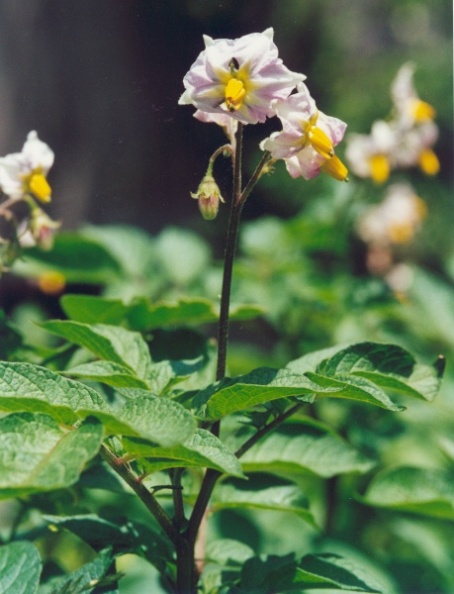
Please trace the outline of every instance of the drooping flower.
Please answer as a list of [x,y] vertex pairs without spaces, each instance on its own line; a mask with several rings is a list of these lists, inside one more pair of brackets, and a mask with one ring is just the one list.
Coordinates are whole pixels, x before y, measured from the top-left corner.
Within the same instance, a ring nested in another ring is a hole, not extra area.
[[310,179],[318,175],[322,170],[335,178],[342,181],[347,179],[348,171],[340,159],[335,155],[334,150],[344,136],[346,124],[337,118],[326,115],[318,109],[305,84],[301,82],[297,88],[298,92],[283,100],[273,100],[272,106],[282,123],[282,131],[272,133],[270,137],[261,142],[260,149],[269,151],[274,159],[284,159],[288,171],[293,178],[302,177]]
[[39,140],[36,131],[31,131],[28,135],[21,152],[8,155],[0,159],[0,189],[7,195],[14,199],[23,197],[26,195],[31,195],[43,202],[49,202],[51,199],[51,189],[46,177],[54,161],[54,154],[47,144]]
[[271,106],[271,100],[286,98],[300,81],[305,79],[304,75],[292,72],[284,66],[282,61],[278,56],[278,50],[273,41],[273,29],[269,28],[262,33],[253,33],[234,40],[226,39],[213,40],[210,36],[204,36],[205,47],[183,79],[185,90],[179,100],[179,105],[191,104],[203,112],[217,114],[226,114],[235,119],[246,124],[255,124],[275,115]]

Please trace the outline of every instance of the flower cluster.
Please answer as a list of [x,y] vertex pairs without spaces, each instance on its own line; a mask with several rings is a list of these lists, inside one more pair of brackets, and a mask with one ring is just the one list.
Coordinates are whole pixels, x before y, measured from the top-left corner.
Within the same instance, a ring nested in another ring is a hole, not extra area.
[[438,136],[438,128],[434,122],[435,112],[433,107],[419,98],[413,83],[414,65],[407,63],[400,68],[391,86],[391,94],[393,109],[391,117],[386,120],[378,120],[372,125],[370,134],[351,134],[347,140],[346,157],[353,172],[364,179],[370,177],[375,183],[383,183],[388,179],[392,170],[418,166],[426,175],[436,175],[439,170],[439,161],[432,148]]
[[[50,249],[52,245],[54,232],[61,224],[52,220],[38,204],[47,203],[51,200],[51,188],[47,179],[47,175],[54,161],[54,154],[47,144],[39,140],[37,133],[33,130],[28,135],[21,152],[10,154],[0,159],[0,187],[4,200],[0,204],[0,216],[8,229],[0,236],[0,270],[9,265],[18,257],[21,248],[34,245],[38,245],[44,249]],[[28,209],[28,215],[19,219],[14,207],[19,203],[24,203]]]
[[347,180],[347,169],[334,153],[334,149],[344,136],[346,124],[319,111],[305,84],[305,75],[290,71],[278,56],[278,50],[273,41],[273,29],[269,28],[262,33],[253,33],[234,40],[226,39],[214,39],[204,35],[205,47],[183,79],[185,90],[178,102],[183,105],[191,104],[198,109],[193,116],[203,122],[216,123],[224,128],[233,152],[235,151],[235,137],[238,125],[263,123],[268,118],[276,116],[281,120],[282,129],[260,143],[260,149],[269,152],[272,159],[283,159],[291,176],[309,179],[324,172],[339,180]]

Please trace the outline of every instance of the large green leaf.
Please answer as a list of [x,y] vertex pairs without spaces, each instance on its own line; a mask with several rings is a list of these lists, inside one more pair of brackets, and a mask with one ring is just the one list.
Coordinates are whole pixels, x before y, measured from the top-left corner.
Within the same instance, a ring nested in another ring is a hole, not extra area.
[[42,563],[37,549],[32,543],[24,541],[20,541],[0,546],[0,594],[35,594],[37,591],[42,567]]
[[148,383],[135,376],[129,368],[119,364],[108,361],[94,361],[79,365],[68,370],[63,373],[72,377],[95,381],[109,385],[113,387],[126,388],[139,388],[146,389],[150,386]]
[[88,295],[78,295],[66,294],[60,299],[60,304],[67,317],[74,321],[89,324],[119,324],[124,321],[128,307],[120,300]]
[[411,467],[400,467],[383,471],[374,478],[361,501],[370,505],[446,519],[454,520],[454,485],[453,476],[447,472],[439,469],[431,469]]
[[337,385],[342,388],[331,396],[338,398],[349,398],[371,403],[392,410],[403,410],[389,399],[389,394],[401,394],[422,399],[433,400],[439,389],[443,365],[441,360],[430,366],[417,363],[412,355],[402,348],[394,345],[366,342],[347,346],[334,347],[306,355],[290,363],[287,367],[295,372],[304,373],[316,383],[328,387]]
[[314,383],[304,375],[287,370],[280,370],[263,367],[255,370],[248,374],[233,378],[226,378],[199,392],[194,401],[195,406],[199,408],[201,414],[205,413],[209,418],[218,419],[233,413],[251,408],[264,403],[283,398],[297,397],[304,402],[312,402],[317,394],[326,392],[330,393],[338,391],[339,387],[331,387],[325,388]]
[[16,497],[35,492],[45,491],[68,487],[76,482],[88,461],[95,456],[99,449],[103,438],[103,428],[99,421],[93,418],[87,419],[77,429],[63,430],[49,415],[28,413],[13,413],[0,419],[0,498]]
[[179,467],[204,467],[216,469],[222,473],[239,477],[243,476],[240,463],[233,453],[216,437],[211,432],[198,428],[195,433],[182,443],[173,447],[165,448],[157,447],[142,440],[130,439],[124,439],[123,443],[127,453],[136,458],[148,458],[143,464],[146,472],[152,472],[166,468]]
[[370,579],[363,577],[362,572],[356,568],[347,560],[333,554],[309,555],[303,558],[299,564],[294,559],[292,554],[281,557],[273,555],[266,557],[254,557],[246,560],[242,568],[239,589],[233,590],[239,594],[264,594],[285,593],[302,594],[309,589],[336,589],[351,592],[362,592],[377,593],[381,592],[375,587],[367,584]]
[[[107,427],[112,423],[114,432],[128,436],[144,438],[166,448],[170,448],[187,440],[196,431],[196,422],[190,413],[182,406],[176,402],[150,395],[147,391],[137,389],[135,398],[129,399],[121,409],[109,418],[103,414]],[[117,428],[115,423],[121,423]]]
[[78,322],[54,320],[41,324],[45,329],[67,340],[85,348],[101,359],[111,361],[127,367],[134,372],[140,379],[146,379],[150,372],[151,359],[148,347],[140,333],[127,330],[121,327],[104,324],[83,324]]
[[241,461],[245,472],[261,472],[294,473],[309,472],[326,478],[340,474],[354,472],[364,473],[368,471],[375,463],[356,450],[333,431],[323,424],[309,419],[296,419],[282,425],[267,435],[242,456]]
[[79,418],[83,418],[90,414],[103,411],[108,413],[109,409],[106,403],[100,394],[91,388],[80,383],[63,377],[44,368],[27,363],[12,363],[0,362],[0,410],[7,411],[26,411],[47,413],[60,422],[66,424],[72,424]]
[[216,487],[210,509],[214,512],[221,509],[238,508],[258,509],[287,512],[295,514],[315,527],[315,520],[309,509],[309,503],[299,487],[294,484],[269,475],[252,475],[248,481],[234,479],[230,479],[221,483]]

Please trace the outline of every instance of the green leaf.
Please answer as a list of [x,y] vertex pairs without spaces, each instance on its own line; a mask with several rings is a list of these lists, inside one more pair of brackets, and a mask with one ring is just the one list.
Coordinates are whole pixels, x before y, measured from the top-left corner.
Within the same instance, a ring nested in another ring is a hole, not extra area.
[[124,321],[128,307],[120,300],[103,298],[95,296],[66,294],[60,300],[60,305],[65,313],[71,320],[88,324],[95,324],[100,323],[117,325]]
[[53,250],[46,251],[36,248],[27,249],[26,259],[15,262],[15,273],[27,276],[38,276],[44,272],[51,270],[61,272],[68,282],[99,284],[105,284],[117,279],[120,273],[120,267],[116,259],[110,254],[108,250],[95,240],[87,238],[76,232],[61,232],[56,235]]
[[67,431],[60,428],[52,418],[44,414],[14,413],[0,419],[0,498],[23,496],[28,493],[52,490],[67,487],[76,482],[88,461],[94,457],[99,450],[103,437],[103,429],[98,420],[91,418],[84,421],[78,428]]
[[122,576],[122,574],[108,574],[114,560],[110,549],[105,549],[99,553],[97,557],[92,561],[84,565],[78,569],[63,577],[52,580],[52,592],[64,594],[68,593],[75,594],[82,594],[86,592],[98,592],[104,594],[118,594],[118,581]]
[[386,470],[376,476],[369,486],[364,496],[359,499],[369,505],[402,511],[415,513],[427,516],[454,520],[454,484],[452,475],[442,470],[411,467],[399,467],[390,470]]
[[378,589],[367,584],[366,579],[362,577],[362,572],[351,566],[350,562],[334,554],[309,555],[303,558],[299,565],[293,558],[292,554],[281,557],[273,555],[266,557],[254,557],[245,561],[241,573],[241,580],[238,594],[266,594],[283,593],[303,594],[308,589],[334,589],[345,590],[349,592],[357,592],[380,593]]
[[348,591],[378,593],[381,591],[376,585],[368,585],[369,578],[363,575],[363,571],[354,567],[350,561],[337,555],[328,554],[308,555],[302,558],[296,573],[293,583],[303,589],[335,588]]
[[38,588],[40,576],[42,568],[42,563],[37,549],[32,543],[24,541],[18,541],[6,545],[0,546],[0,594],[35,594]]
[[[353,375],[343,374],[339,374],[334,378],[313,373],[307,371],[306,376],[311,379],[313,383],[325,389],[325,393],[320,393],[318,397],[327,397],[344,398],[375,405],[391,411],[400,412],[406,408],[398,405],[391,401],[387,394],[372,382],[365,378]],[[332,393],[327,391],[328,387],[332,389]]]
[[74,424],[79,418],[83,418],[90,414],[103,411],[108,412],[109,408],[100,394],[91,388],[80,383],[63,377],[44,368],[27,363],[12,363],[0,362],[0,410],[7,411],[26,411],[47,413],[59,422],[65,424]]
[[146,382],[133,375],[130,369],[120,364],[107,361],[94,361],[88,363],[82,364],[63,372],[66,375],[87,380],[96,381],[114,387],[139,388],[146,389],[150,386]]
[[[145,438],[165,448],[170,448],[187,440],[196,431],[196,422],[190,413],[181,405],[170,400],[150,395],[146,391],[137,389],[128,391],[136,393],[136,397],[129,399],[112,420],[104,416],[108,428],[110,420],[113,424],[114,433],[118,433],[128,436]],[[121,424],[118,428],[114,425],[117,421]],[[125,389],[122,393],[128,392]]]
[[83,324],[78,322],[54,320],[41,324],[45,329],[67,340],[85,348],[101,359],[110,361],[127,367],[142,379],[146,379],[150,371],[151,359],[148,347],[140,333],[130,331],[120,327],[103,324]]
[[408,396],[430,400],[434,398],[439,390],[441,371],[438,362],[431,366],[417,363],[412,355],[402,348],[394,345],[366,342],[348,346],[335,347],[309,354],[291,362],[287,367],[295,372],[304,373],[314,381],[326,386],[331,384],[326,378],[343,382],[352,386],[351,394],[347,387],[332,396],[341,398],[351,398],[375,404],[391,410],[402,410],[389,400],[387,393],[398,393]]
[[211,256],[208,244],[198,235],[192,232],[186,230],[173,227],[167,227],[159,236],[156,246],[160,264],[163,268],[166,275],[170,281],[178,286],[184,286],[193,281],[198,277],[208,268]]
[[264,403],[283,398],[296,397],[305,402],[313,402],[315,395],[326,392],[331,393],[339,390],[338,386],[325,388],[313,383],[310,379],[303,375],[295,373],[289,370],[279,370],[263,367],[255,370],[248,374],[233,378],[226,378],[199,392],[194,401],[195,406],[199,408],[202,415],[204,408],[208,417],[212,419],[218,419],[233,413],[251,408]]
[[216,487],[211,508],[212,513],[221,509],[238,508],[257,509],[287,512],[295,514],[316,528],[315,519],[310,511],[307,499],[302,493],[300,488],[294,484],[269,475],[252,475],[248,481],[234,480],[230,479],[221,483]]
[[166,468],[179,467],[203,467],[212,468],[229,475],[243,477],[240,463],[233,453],[225,447],[221,441],[210,432],[202,429],[198,429],[184,442],[171,448],[160,448],[143,441],[130,439],[124,439],[123,444],[127,454],[139,458],[147,458],[144,466],[145,472],[152,472]]
[[152,518],[146,526],[123,518],[116,523],[109,521],[94,514],[85,514],[66,517],[47,515],[43,516],[44,520],[48,522],[52,530],[58,530],[62,529],[69,530],[91,546],[95,551],[101,551],[111,544],[116,552],[131,552],[139,554],[147,559],[157,567],[164,567],[167,560],[172,557],[172,545],[161,532],[156,521],[156,527]]
[[374,462],[357,451],[333,431],[323,424],[307,418],[288,421],[267,435],[251,448],[241,459],[242,465],[245,472],[261,472],[294,473],[309,472],[326,478],[340,474],[354,472],[365,473],[374,466]]

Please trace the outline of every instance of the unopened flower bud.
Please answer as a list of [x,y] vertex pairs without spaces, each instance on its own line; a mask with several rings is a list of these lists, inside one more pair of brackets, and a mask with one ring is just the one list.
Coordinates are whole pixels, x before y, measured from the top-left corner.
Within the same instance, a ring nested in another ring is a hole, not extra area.
[[219,208],[219,201],[224,202],[218,186],[212,175],[207,172],[200,184],[196,193],[191,193],[191,197],[198,200],[199,209],[202,215],[205,220],[212,220],[216,218]]
[[59,228],[61,224],[60,222],[52,220],[40,207],[34,207],[32,210],[29,225],[29,229],[34,240],[38,246],[45,250],[50,250],[53,245],[55,230]]

